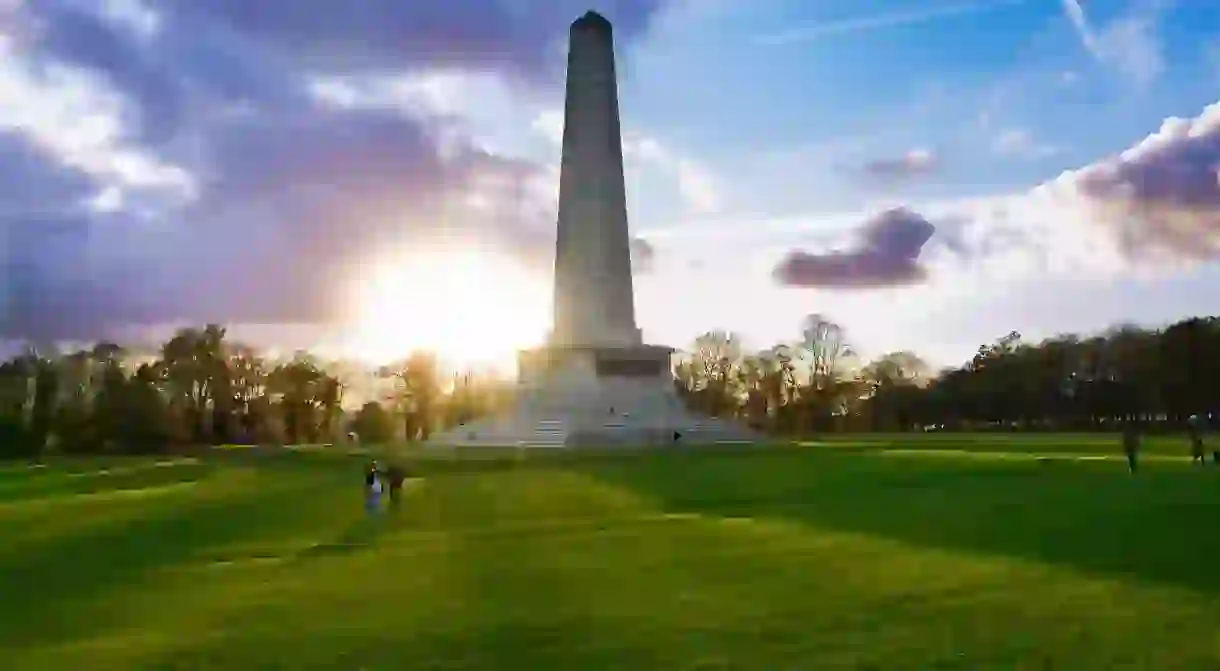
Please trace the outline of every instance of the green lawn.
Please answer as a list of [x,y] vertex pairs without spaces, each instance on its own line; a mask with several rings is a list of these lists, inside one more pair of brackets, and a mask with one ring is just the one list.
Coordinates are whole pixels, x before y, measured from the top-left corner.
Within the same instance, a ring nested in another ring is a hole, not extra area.
[[306,453],[248,459],[228,454],[205,462],[129,460],[0,466],[0,669],[574,669],[1214,669],[1220,667],[1220,538],[1214,521],[1220,508],[1220,468],[1190,468],[1182,441],[1153,444],[1146,470],[1133,479],[1120,459],[1067,459],[1113,452],[1118,441],[1063,437],[914,440],[882,437],[793,449],[570,458],[452,455],[417,460],[402,509],[376,520],[367,519],[360,503],[360,458]]

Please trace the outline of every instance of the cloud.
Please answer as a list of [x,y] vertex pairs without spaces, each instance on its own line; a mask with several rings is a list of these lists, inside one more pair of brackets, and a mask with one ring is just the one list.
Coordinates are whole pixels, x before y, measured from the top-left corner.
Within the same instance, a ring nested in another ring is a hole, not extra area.
[[[396,2],[392,0],[353,0],[337,5],[329,0],[306,0],[269,4],[254,11],[247,0],[215,0],[202,4],[192,0],[163,0],[160,5],[184,22],[216,22],[242,36],[286,53],[295,61],[313,67],[377,69],[400,67],[404,62],[425,63],[444,67],[509,69],[528,75],[547,68],[553,42],[566,31],[567,24],[588,9],[586,0],[554,0],[545,3],[462,0],[455,2]],[[613,0],[601,3],[599,8],[613,23],[620,39],[629,39],[641,33],[662,4],[662,0]]]
[[1085,165],[1025,190],[960,201],[917,203],[917,210],[936,223],[936,246],[952,252],[950,258],[924,254],[942,278],[959,278],[945,282],[1024,281],[1036,278],[1108,279],[1157,276],[1182,270],[1184,266],[1220,259],[1220,103],[1215,103],[1193,118],[1167,118],[1158,130],[1127,149]]
[[556,147],[562,147],[564,122],[564,111],[560,109],[550,109],[542,112],[532,121],[531,128]]
[[675,152],[655,138],[629,133],[624,139],[624,154],[626,159],[638,159],[652,164],[673,176],[676,181],[679,193],[688,211],[694,214],[710,214],[720,209],[721,201],[715,179],[705,167],[693,159]]
[[[632,162],[648,164],[673,178],[684,206],[689,214],[705,215],[717,212],[723,207],[718,181],[708,168],[698,161],[673,149],[654,137],[628,129],[623,136],[623,153],[629,169]],[[556,147],[562,146],[564,117],[562,110],[546,110],[535,117],[531,125],[532,129]]]
[[1029,130],[1018,128],[1010,128],[1002,131],[994,138],[992,147],[995,152],[1005,156],[1025,158],[1043,158],[1055,155],[1059,151],[1057,147],[1037,141]]
[[936,227],[921,215],[905,208],[896,208],[882,213],[864,223],[859,232],[859,241],[856,247],[848,250],[816,254],[795,250],[788,253],[774,269],[773,276],[781,285],[798,287],[851,288],[857,289],[912,284],[923,281],[926,276],[925,270],[919,263],[920,251],[936,231]]
[[1112,236],[1125,256],[1136,260],[1155,258],[1206,260],[1220,258],[1220,102],[1206,108],[1195,119],[1171,118],[1164,121],[1160,129],[1129,149],[1077,170],[1068,172],[1037,189],[1035,194],[1071,206],[1079,206],[1090,220]]
[[[336,6],[312,0],[252,9],[244,0],[142,2],[55,0],[26,5],[0,0],[0,59],[0,284],[8,289],[0,308],[0,337],[92,338],[133,325],[182,322],[323,323],[345,318],[362,263],[374,256],[470,243],[490,246],[540,268],[553,239],[554,203],[546,194],[547,167],[484,149],[464,131],[461,108],[445,105],[445,86],[461,73],[549,82],[548,55],[584,6],[567,0],[542,6],[474,0],[445,4],[356,0]],[[371,74],[416,86],[400,104],[340,104],[319,94],[318,85],[368,81]],[[660,0],[621,0],[606,7],[622,41],[642,32]],[[21,39],[4,37],[20,25]]]
[[994,0],[987,2],[974,2],[904,11],[899,11],[866,16],[819,22],[756,37],[755,42],[762,44],[784,44],[814,40],[822,38],[899,27],[924,24],[940,20],[993,11],[1026,3],[1029,0]]
[[862,169],[866,175],[887,181],[903,180],[928,174],[936,169],[938,163],[937,156],[929,149],[916,148],[909,151],[897,157],[878,159],[865,163]]
[[1146,86],[1156,79],[1165,69],[1163,49],[1158,33],[1159,15],[1164,2],[1154,0],[1150,2],[1134,3],[1131,10],[1099,28],[1094,26],[1090,21],[1081,0],[1062,0],[1064,12],[1084,47],[1098,62],[1113,68],[1137,85]]
[[654,266],[656,254],[654,247],[646,239],[636,237],[631,240],[631,258],[633,271],[637,274],[650,273]]
[[61,63],[41,64],[23,59],[12,48],[7,58],[0,53],[0,111],[0,133],[17,136],[53,161],[91,177],[101,186],[172,191],[187,197],[193,188],[190,176],[185,170],[143,149],[124,136],[125,118],[130,112],[124,99],[91,70]]

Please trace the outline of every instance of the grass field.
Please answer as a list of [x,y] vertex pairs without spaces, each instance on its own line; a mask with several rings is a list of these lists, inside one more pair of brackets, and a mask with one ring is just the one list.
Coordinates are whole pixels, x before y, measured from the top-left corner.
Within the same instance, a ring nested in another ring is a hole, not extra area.
[[748,453],[688,453],[550,458],[462,454],[415,459],[403,507],[371,521],[360,506],[360,457],[300,453],[254,458],[226,455],[203,461],[107,460],[0,466],[0,669],[627,669],[1220,669],[1220,538],[1214,521],[1220,508],[1220,468],[1191,468],[1181,439],[1152,442],[1146,470],[1131,478],[1111,437],[871,437]]

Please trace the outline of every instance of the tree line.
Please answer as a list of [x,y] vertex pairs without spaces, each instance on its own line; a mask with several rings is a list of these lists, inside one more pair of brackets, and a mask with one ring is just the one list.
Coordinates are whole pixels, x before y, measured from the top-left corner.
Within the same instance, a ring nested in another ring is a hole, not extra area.
[[389,384],[388,394],[366,402],[355,413],[344,410],[345,372],[353,367],[323,363],[305,351],[280,361],[230,339],[222,326],[178,330],[153,356],[141,356],[112,343],[99,343],[89,349],[66,353],[32,350],[0,364],[0,457],[32,457],[42,454],[167,453],[209,445],[334,443],[355,431],[362,439],[379,442],[392,439],[423,440],[436,428],[456,425],[490,412],[507,401],[507,387],[500,381],[469,373],[444,376],[434,356],[423,351],[372,373]]
[[[893,352],[867,362],[857,357],[843,328],[823,315],[806,316],[798,339],[751,352],[731,332],[715,331],[701,335],[674,363],[674,387],[693,411],[733,419],[779,436],[838,431],[1015,430],[1111,430],[1128,419],[1168,430],[1181,426],[1189,415],[1208,417],[1220,407],[1220,318],[1190,318],[1158,330],[1124,325],[1090,337],[1063,335],[1033,343],[1012,332],[984,345],[964,365],[935,371],[914,352]],[[482,374],[443,372],[435,356],[423,351],[371,373],[387,384],[388,392],[351,411],[345,408],[345,394],[350,388],[342,366],[325,363],[305,352],[278,360],[228,338],[224,327],[211,325],[177,331],[153,356],[142,356],[109,342],[71,353],[32,350],[0,364],[0,457],[29,457],[51,452],[73,454],[169,452],[206,445],[334,443],[354,432],[366,441],[424,440],[434,432],[482,417],[512,403],[512,384]]]
[[959,366],[934,371],[915,353],[900,350],[863,363],[856,357],[842,327],[820,314],[806,317],[800,339],[756,352],[743,351],[739,339],[727,332],[711,332],[699,337],[676,371],[677,388],[691,407],[712,415],[738,418],[757,428],[779,434],[804,434],[829,431],[1009,430],[1081,431],[1116,430],[1123,422],[1134,421],[1149,430],[1178,431],[1193,414],[1209,422],[1220,407],[1220,318],[1196,316],[1159,329],[1122,325],[1092,336],[1063,335],[1028,343],[1016,330],[980,346],[972,358]]

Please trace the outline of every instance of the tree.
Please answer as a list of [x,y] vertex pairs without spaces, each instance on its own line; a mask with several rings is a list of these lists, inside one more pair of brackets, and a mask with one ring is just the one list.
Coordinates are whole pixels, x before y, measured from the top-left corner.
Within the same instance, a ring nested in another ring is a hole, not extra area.
[[385,443],[393,438],[393,419],[389,412],[379,403],[371,401],[364,404],[358,412],[352,422],[351,428],[360,438],[363,442],[374,443]]
[[439,401],[442,394],[440,383],[440,369],[435,355],[429,352],[419,351],[411,354],[404,362],[383,369],[383,375],[394,378],[396,386],[396,398],[404,429],[404,438],[409,441],[427,440],[438,420]]
[[55,416],[59,392],[59,377],[53,360],[41,357],[36,352],[31,354],[30,364],[33,370],[34,386],[33,396],[29,413],[29,439],[32,445],[31,450],[40,455],[48,446],[53,433]]
[[840,367],[844,358],[851,353],[842,327],[823,315],[814,313],[807,316],[802,323],[801,339],[798,344],[798,350],[807,367],[807,382],[798,393],[799,409],[799,426],[805,429],[824,430],[830,428],[832,417],[843,412],[852,386],[844,384]]
[[41,449],[36,443],[31,429],[30,414],[34,399],[34,387],[37,361],[29,356],[22,356],[0,364],[0,458],[17,458],[37,456]]
[[874,430],[909,430],[917,424],[918,404],[922,389],[927,383],[928,365],[915,354],[904,350],[887,354],[864,366],[860,373],[860,380],[868,400],[860,411],[867,416],[865,424]]
[[137,453],[153,453],[165,449],[171,441],[173,435],[166,400],[159,386],[160,379],[156,365],[146,363],[139,366],[126,384],[122,407],[124,429],[121,434],[124,446]]
[[227,362],[228,378],[227,390],[230,395],[235,437],[244,443],[258,442],[269,437],[267,427],[271,420],[271,407],[266,396],[267,392],[268,375],[264,361],[256,355],[253,349],[241,344],[235,344],[229,347]]
[[[747,353],[736,335],[713,330],[696,338],[690,351],[676,358],[674,385],[693,411],[737,419],[778,435],[837,430],[904,430],[933,426],[949,430],[1111,430],[1124,420],[1137,419],[1154,430],[1180,430],[1191,414],[1209,418],[1220,408],[1220,318],[1192,317],[1156,330],[1125,324],[1085,337],[1065,333],[1033,343],[1014,330],[982,346],[964,364],[934,372],[912,351],[891,352],[851,371],[852,352],[843,329],[821,314],[803,319],[800,339]],[[224,327],[210,325],[180,330],[148,356],[106,342],[68,353],[44,346],[0,363],[0,457],[36,457],[51,451],[75,453],[172,451],[183,445],[216,444],[234,439],[270,444],[331,440],[341,425],[346,386],[340,376],[375,373],[340,361],[324,367],[306,352],[272,365],[251,348],[229,341]],[[392,401],[407,440],[427,440],[435,427],[463,424],[504,407],[514,397],[514,386],[489,375],[468,371],[442,375],[434,355],[420,351],[379,372],[395,386]],[[392,413],[384,406],[366,403],[351,425],[367,439],[390,438]]]
[[130,417],[128,405],[129,381],[122,367],[123,350],[114,343],[98,343],[91,352],[91,359],[100,370],[96,377],[96,384],[89,413],[96,449],[108,452],[118,450],[131,428],[128,424]]
[[696,406],[709,416],[732,415],[739,404],[734,385],[734,368],[739,364],[742,354],[739,338],[728,331],[711,331],[701,335],[695,339],[690,359],[688,374],[691,380],[690,392]]
[[222,413],[231,409],[225,336],[226,329],[210,323],[201,330],[188,328],[180,330],[161,348],[161,364],[166,391],[169,396],[170,406],[179,413],[185,423],[184,434],[188,439],[204,443],[212,442],[216,423],[212,412],[219,407]]
[[300,352],[289,362],[276,367],[268,376],[268,388],[282,409],[287,441],[291,443],[316,442],[326,426],[324,414],[320,410],[326,409],[339,383],[321,370],[313,357],[306,353]]

